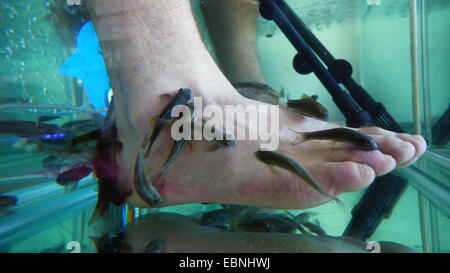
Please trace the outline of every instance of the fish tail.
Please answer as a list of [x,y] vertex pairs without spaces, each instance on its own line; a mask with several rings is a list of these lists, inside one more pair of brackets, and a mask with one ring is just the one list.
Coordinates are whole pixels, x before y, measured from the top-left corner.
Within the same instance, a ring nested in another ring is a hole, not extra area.
[[296,137],[294,141],[293,143],[292,141],[292,145],[297,145],[301,143],[306,141],[308,139],[307,134],[307,133],[300,132],[292,129],[290,128],[288,129],[295,133],[296,133]]
[[110,204],[102,202],[103,201],[98,201],[93,213],[92,214],[90,220],[88,221],[88,225],[91,225],[101,218],[105,218],[106,217],[104,216],[109,214],[109,208]]
[[333,199],[337,204],[340,208],[344,210],[345,208],[345,206],[343,202],[337,197],[332,195],[331,197],[333,198]]

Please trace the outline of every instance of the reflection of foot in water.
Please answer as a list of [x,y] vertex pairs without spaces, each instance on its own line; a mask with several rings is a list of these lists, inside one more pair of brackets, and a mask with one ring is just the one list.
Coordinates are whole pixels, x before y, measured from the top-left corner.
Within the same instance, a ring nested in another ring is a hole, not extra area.
[[[112,237],[104,236],[103,240],[95,240],[96,245],[99,252],[127,252],[140,253],[144,252],[207,253],[322,253],[369,253],[365,242],[350,238],[323,236],[316,236],[305,234],[294,234],[274,232],[267,233],[257,232],[245,232],[239,231],[231,232],[216,228],[202,226],[191,217],[173,213],[155,213],[145,215],[134,220],[127,225],[124,232]],[[416,251],[406,246],[391,242],[380,242],[380,251],[391,253],[411,253]]]
[[[168,0],[163,4],[158,1],[135,2],[124,5],[122,0],[90,2],[90,10],[101,42],[116,98],[118,138],[123,144],[123,151],[118,155],[119,179],[124,192],[133,189],[133,194],[127,201],[132,204],[146,207],[145,203],[137,196],[133,184],[134,164],[144,136],[153,129],[149,121],[160,114],[170,101],[160,94],[168,93],[173,94],[180,88],[191,88],[193,95],[203,97],[203,106],[214,104],[221,106],[259,104],[240,96],[220,71],[201,41],[187,1]],[[230,203],[282,208],[303,208],[315,206],[330,200],[316,192],[297,177],[284,170],[269,167],[255,158],[255,152],[260,148],[259,141],[236,141],[236,146],[209,152],[203,142],[195,142],[192,149],[184,149],[172,166],[154,185],[161,195],[166,205],[194,202]],[[328,141],[309,141],[293,147],[291,143],[295,135],[288,128],[303,132],[327,129],[335,125],[303,117],[280,108],[280,143],[278,151],[288,155],[301,164],[324,190],[334,195],[363,188],[373,181],[374,177],[389,172],[398,165],[412,162],[424,152],[426,145],[423,139],[404,134],[397,134],[376,128],[364,128],[359,131],[370,135],[380,148],[374,151],[356,150]],[[173,141],[169,132],[162,132],[154,146],[145,167],[150,177],[155,174],[166,157]],[[245,124],[245,120],[237,120],[236,129],[257,130],[254,124]],[[120,71],[121,87],[115,75]]]

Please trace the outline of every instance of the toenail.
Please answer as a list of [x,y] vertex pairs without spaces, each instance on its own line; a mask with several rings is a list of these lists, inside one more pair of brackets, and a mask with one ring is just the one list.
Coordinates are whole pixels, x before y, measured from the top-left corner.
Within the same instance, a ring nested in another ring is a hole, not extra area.
[[423,139],[421,135],[413,135],[412,137],[417,140],[422,141]]

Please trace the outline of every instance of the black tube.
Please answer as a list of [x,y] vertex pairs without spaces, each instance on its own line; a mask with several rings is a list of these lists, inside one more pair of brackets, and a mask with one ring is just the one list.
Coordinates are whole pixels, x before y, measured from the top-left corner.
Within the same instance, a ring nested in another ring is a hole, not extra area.
[[350,96],[341,89],[337,82],[329,72],[323,65],[303,38],[287,18],[274,0],[263,0],[259,2],[262,6],[262,9],[266,11],[265,17],[274,20],[275,22],[285,35],[298,52],[309,64],[314,73],[333,98],[333,100],[346,118],[348,126],[356,127],[371,124],[370,116],[368,113],[360,109],[356,103],[352,100]]
[[[295,69],[300,73],[313,71],[333,98],[334,101],[346,118],[348,126],[357,127],[374,124],[386,129],[398,132],[404,132],[390,115],[381,103],[377,103],[363,88],[351,78],[351,65],[344,60],[340,60],[341,67],[336,67],[337,61],[300,19],[283,0],[260,0],[260,12],[263,17],[269,20],[273,19],[292,44],[298,50],[297,58],[302,61],[300,69]],[[353,216],[345,231],[344,235],[365,240],[372,235],[384,217],[390,214],[406,186],[406,180],[393,174],[389,174],[378,178],[368,188],[361,199],[352,212]],[[342,91],[333,75],[326,70],[312,51],[311,47],[327,66],[329,70],[345,70],[340,76],[339,80],[349,91],[351,95],[363,110],[358,107],[346,92]]]

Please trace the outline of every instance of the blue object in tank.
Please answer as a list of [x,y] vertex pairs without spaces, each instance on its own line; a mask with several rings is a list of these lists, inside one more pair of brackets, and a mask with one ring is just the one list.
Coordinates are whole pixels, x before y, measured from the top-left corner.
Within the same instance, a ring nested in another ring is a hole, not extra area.
[[63,75],[77,78],[82,80],[84,88],[91,103],[95,109],[103,109],[107,108],[108,99],[105,99],[110,88],[107,72],[99,42],[92,21],[88,21],[80,30],[77,40],[77,48],[73,55],[67,60],[59,70],[59,73]]

